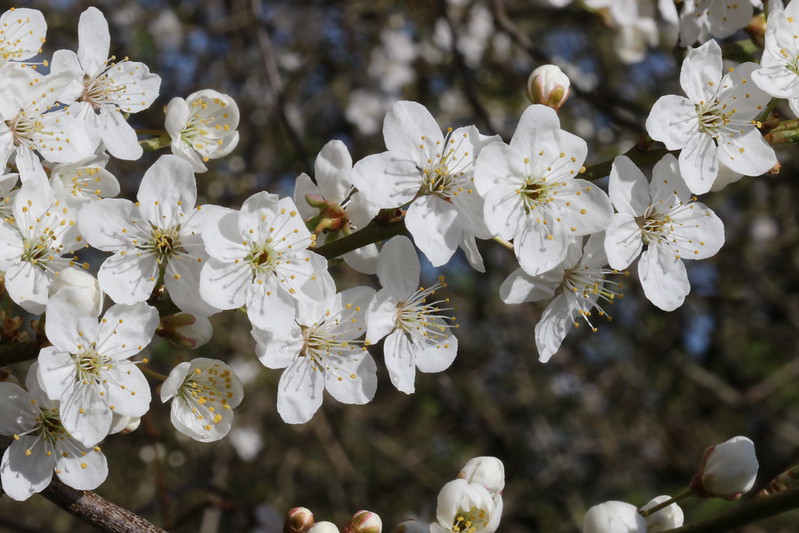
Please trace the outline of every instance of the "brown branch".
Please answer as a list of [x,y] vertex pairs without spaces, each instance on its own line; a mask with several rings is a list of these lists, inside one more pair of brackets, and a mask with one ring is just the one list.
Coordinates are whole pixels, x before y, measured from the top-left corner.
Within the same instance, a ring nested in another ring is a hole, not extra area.
[[[140,516],[130,511],[108,501],[91,491],[76,490],[66,485],[54,476],[50,485],[42,491],[41,495],[58,506],[87,523],[105,532],[112,533],[166,533],[164,529],[158,528]],[[4,453],[12,439],[5,437],[0,437],[0,454]]]

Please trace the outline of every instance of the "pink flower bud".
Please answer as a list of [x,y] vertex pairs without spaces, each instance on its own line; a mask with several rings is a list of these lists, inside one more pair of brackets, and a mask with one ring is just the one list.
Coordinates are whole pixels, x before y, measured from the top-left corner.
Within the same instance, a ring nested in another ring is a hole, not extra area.
[[569,78],[562,72],[560,68],[554,65],[544,65],[537,68],[533,71],[528,79],[527,92],[528,99],[534,104],[542,104],[557,110],[563,105],[569,96],[570,82]]
[[366,510],[362,510],[355,513],[350,521],[343,529],[343,533],[382,533],[382,521],[377,514]]
[[591,507],[586,513],[582,533],[647,533],[647,522],[638,512],[636,507],[628,503],[617,501],[609,501]]
[[716,497],[735,501],[752,488],[758,471],[758,462],[755,455],[754,444],[749,438],[742,436],[736,436],[723,443],[710,447],[705,451],[700,472],[693,477],[690,487],[698,496],[703,498]]
[[213,329],[209,320],[204,317],[195,316],[185,312],[181,312],[175,314],[162,317],[159,325],[156,331],[157,335],[165,338],[177,346],[193,349],[205,344],[213,337]]
[[304,507],[294,507],[287,514],[283,529],[283,533],[306,533],[314,524],[314,520],[313,513],[308,509]]

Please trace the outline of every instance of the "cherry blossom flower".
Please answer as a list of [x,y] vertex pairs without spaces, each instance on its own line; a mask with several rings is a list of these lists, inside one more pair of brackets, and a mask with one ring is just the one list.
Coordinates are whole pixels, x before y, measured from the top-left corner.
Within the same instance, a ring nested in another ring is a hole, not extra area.
[[407,237],[399,236],[391,239],[382,247],[377,267],[377,275],[383,287],[368,305],[366,342],[373,344],[387,336],[384,346],[385,363],[392,382],[397,389],[408,394],[413,394],[416,368],[425,373],[441,372],[451,365],[457,354],[458,341],[451,332],[453,318],[446,315],[447,309],[439,306],[447,300],[428,301],[428,297],[434,295],[437,289],[446,287],[442,278],[427,289],[419,288],[420,266],[413,244]]
[[483,138],[474,126],[448,130],[444,135],[435,120],[425,107],[415,102],[401,101],[394,104],[386,115],[383,130],[387,151],[380,154],[371,155],[356,163],[352,172],[352,182],[368,201],[380,208],[398,208],[411,202],[404,221],[416,244],[435,267],[446,264],[459,246],[463,248],[471,265],[480,271],[484,269],[474,238],[487,239],[491,236],[484,224],[482,216],[483,202],[474,185],[474,163],[483,146],[495,141],[495,137]]
[[0,14],[0,27],[2,31],[0,35],[0,68],[10,62],[20,62],[33,57],[41,52],[41,46],[45,40],[47,25],[43,15],[39,10],[24,8],[12,8]]
[[269,368],[285,368],[278,385],[277,409],[285,422],[295,424],[304,423],[311,419],[323,402],[323,391],[327,390],[337,401],[348,404],[365,404],[373,399],[377,386],[376,365],[368,351],[357,341],[366,331],[365,315],[367,306],[375,291],[368,287],[354,287],[319,302],[311,301],[299,301],[296,322],[287,333],[277,333],[254,328],[252,333],[257,342],[256,353],[263,364]]
[[71,197],[85,203],[103,198],[118,196],[120,189],[119,183],[114,175],[104,168],[109,158],[105,155],[99,156],[94,155],[72,163],[62,163],[53,167],[50,176],[50,183],[58,198],[64,198]]
[[463,479],[456,479],[445,484],[438,496],[437,502],[436,521],[430,525],[430,533],[449,533],[455,531],[465,531],[471,533],[492,533],[498,529],[503,506],[501,496],[492,497],[488,490],[479,484],[471,483]]
[[47,308],[46,334],[52,345],[42,349],[39,356],[38,380],[49,398],[60,401],[60,417],[64,427],[72,436],[87,446],[97,443],[110,432],[114,413],[125,416],[140,417],[149,409],[151,395],[149,386],[141,371],[129,358],[143,350],[150,342],[158,323],[158,311],[143,302],[132,305],[118,304],[108,309],[100,321],[89,312],[74,306],[59,293],[49,301]]
[[[368,201],[362,193],[354,191],[351,178],[352,168],[352,159],[344,143],[338,140],[332,140],[323,147],[315,159],[314,173],[318,187],[305,172],[299,176],[295,183],[294,200],[301,215],[317,236],[317,246],[321,246],[339,237],[348,235],[368,224],[380,210]],[[378,252],[376,244],[369,244],[343,255],[344,261],[357,271],[368,274],[375,274]]]
[[470,483],[475,483],[480,485],[487,489],[492,496],[501,494],[505,485],[505,471],[503,462],[496,457],[488,456],[470,458],[458,474],[458,478],[464,479]]
[[566,258],[552,270],[537,276],[531,276],[522,269],[517,269],[504,281],[500,288],[501,299],[508,304],[545,300],[554,297],[545,310],[535,328],[535,339],[540,361],[545,363],[556,353],[570,328],[580,326],[575,318],[580,317],[593,331],[597,331],[591,320],[593,309],[597,309],[599,316],[610,318],[604,306],[620,296],[616,291],[615,283],[605,280],[606,276],[615,272],[607,268],[607,261],[603,246],[604,233],[598,233],[590,236],[582,247],[582,239],[572,239],[568,246]]
[[0,223],[0,270],[5,271],[5,286],[10,297],[28,312],[38,314],[43,312],[49,298],[49,288],[54,278],[64,269],[75,264],[77,256],[62,257],[84,246],[75,224],[76,206],[67,201],[56,199],[41,170],[38,179],[24,184],[14,198],[11,218]]
[[784,8],[781,0],[770,0],[769,5],[769,14],[767,22],[765,38],[765,48],[760,62],[761,68],[752,73],[752,79],[758,87],[774,97],[787,99],[792,111],[799,117],[799,45],[794,37],[799,33],[799,3],[791,2]]
[[217,159],[228,155],[238,144],[239,136],[237,129],[239,121],[239,111],[235,101],[229,96],[210,89],[206,89],[191,94],[185,99],[177,97],[173,98],[166,107],[165,127],[171,139],[171,149],[174,154],[189,162],[196,173],[208,171],[204,163],[211,159]]
[[294,324],[295,301],[324,301],[336,288],[328,272],[326,259],[307,249],[315,241],[303,222],[293,201],[289,198],[280,199],[277,195],[261,192],[252,196],[245,201],[240,211],[222,208],[215,209],[203,225],[202,238],[210,257],[201,271],[200,294],[209,304],[221,309],[232,309],[246,305],[249,319],[258,328],[281,332],[290,331]]
[[[643,174],[628,157],[620,156],[615,159],[610,175],[609,190],[610,197],[618,212],[614,216],[605,234],[605,247],[610,267],[619,270],[625,269],[641,254],[641,259],[638,265],[639,278],[646,297],[661,310],[672,311],[681,305],[691,289],[682,259],[704,259],[715,255],[724,243],[724,229],[722,221],[708,208],[691,195],[680,175],[677,158],[668,153],[655,165],[651,182],[647,183]],[[648,248],[641,253],[644,244]]]
[[64,291],[64,297],[73,305],[97,317],[101,314],[104,300],[104,295],[96,278],[84,270],[73,267],[69,267],[60,271],[51,284],[49,291],[50,298],[60,291]]
[[774,151],[765,141],[755,125],[755,118],[770,99],[769,95],[752,83],[749,78],[758,67],[755,63],[743,63],[722,76],[722,56],[720,46],[714,41],[709,41],[698,48],[691,50],[681,66],[680,83],[687,96],[665,95],[655,103],[646,121],[646,128],[652,138],[663,142],[669,150],[681,150],[679,157],[680,172],[692,193],[701,194],[709,191],[718,175],[720,162],[733,171],[748,176],[757,176],[770,170],[777,162]]
[[108,471],[106,459],[98,446],[86,446],[75,439],[66,431],[60,419],[58,402],[49,399],[40,388],[37,379],[38,364],[34,363],[30,368],[26,380],[27,391],[15,384],[7,382],[0,382],[0,401],[4,407],[0,411],[0,435],[13,436],[13,440],[3,455],[0,465],[0,480],[4,492],[14,500],[22,501],[45,489],[50,483],[54,472],[63,483],[78,490],[91,490],[99,486],[107,477]]
[[589,182],[575,178],[581,169],[587,152],[585,140],[560,129],[560,123],[554,110],[542,105],[531,105],[524,112],[509,145],[502,143],[492,143],[482,151],[475,168],[475,182],[478,192],[485,197],[484,219],[491,232],[506,240],[513,239],[515,254],[522,268],[532,276],[548,271],[563,261],[571,237],[580,236],[604,230],[610,220],[612,209],[609,199],[603,191]]
[[102,289],[116,302],[128,304],[148,300],[162,272],[165,286],[172,300],[180,309],[196,315],[207,316],[219,311],[198,297],[200,273],[207,257],[200,234],[202,219],[201,207],[195,208],[196,196],[196,180],[189,164],[176,156],[165,155],[160,157],[144,174],[137,196],[137,204],[125,199],[104,199],[89,203],[82,208],[78,218],[79,226],[88,243],[94,247],[114,254],[101,265],[98,276]]
[[219,440],[226,436],[231,428],[234,416],[233,409],[239,405],[243,398],[243,388],[241,382],[229,366],[222,361],[200,357],[188,362],[179,363],[171,372],[162,385],[160,394],[163,402],[172,401],[170,415],[172,423],[178,431],[196,440],[203,442],[211,442]]
[[91,154],[94,148],[85,131],[74,118],[63,110],[52,110],[57,101],[74,78],[72,73],[54,73],[43,75],[30,66],[3,70],[3,87],[0,91],[0,169],[4,167],[13,155],[23,182],[34,178],[43,168],[36,152],[49,161],[56,163],[76,161]]
[[52,71],[58,73],[70,73],[77,79],[60,98],[68,107],[69,112],[83,123],[96,145],[101,141],[110,154],[119,159],[134,160],[139,159],[143,152],[134,129],[127,122],[122,113],[135,113],[148,108],[158,96],[161,80],[159,76],[151,73],[145,64],[126,60],[114,63],[114,57],[109,57],[110,43],[110,34],[107,22],[101,11],[94,7],[90,7],[80,16],[78,28],[79,45],[77,54],[69,50],[59,50],[53,56]]
[[647,522],[638,512],[637,508],[631,504],[619,501],[608,501],[589,508],[585,515],[582,533],[647,533]]

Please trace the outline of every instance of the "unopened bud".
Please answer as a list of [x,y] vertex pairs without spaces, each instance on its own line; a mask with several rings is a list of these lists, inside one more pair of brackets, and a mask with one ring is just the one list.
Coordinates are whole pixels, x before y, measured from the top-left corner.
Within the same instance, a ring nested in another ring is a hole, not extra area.
[[343,533],[382,533],[382,521],[377,514],[367,510],[362,510],[355,513],[348,524],[343,529]]
[[554,65],[544,65],[537,68],[533,71],[528,79],[527,92],[528,99],[534,104],[542,104],[557,110],[563,105],[569,96],[570,84],[569,78],[564,74],[560,68]]
[[59,292],[63,292],[62,296],[67,302],[81,310],[89,313],[93,316],[98,317],[102,311],[103,303],[103,294],[95,277],[79,268],[68,267],[61,270],[54,279],[49,289],[49,297],[53,296]]
[[585,516],[582,533],[647,533],[647,521],[638,512],[634,505],[619,501],[608,501],[589,508]]
[[[681,508],[675,502],[661,509],[646,517],[647,529],[647,533],[658,533],[683,526],[684,520],[684,514]],[[663,495],[654,498],[641,508],[647,510],[655,507],[658,505],[671,499],[669,495]]]
[[489,456],[483,456],[470,459],[459,473],[458,478],[464,479],[469,482],[479,484],[488,490],[493,496],[502,492],[504,488],[505,480],[504,464],[498,458]]
[[390,533],[429,533],[431,527],[427,524],[411,519],[402,522],[395,527]]
[[308,530],[308,533],[339,533],[339,530],[336,525],[331,522],[325,521],[314,523],[314,525]]
[[313,513],[308,509],[304,507],[296,507],[289,510],[283,529],[283,533],[306,533],[314,524],[314,520]]
[[213,328],[208,318],[196,316],[185,312],[182,312],[162,317],[159,325],[156,331],[156,335],[163,337],[178,346],[193,349],[205,344],[213,337]]
[[126,434],[135,431],[139,426],[141,421],[140,417],[121,415],[112,412],[112,424],[108,434],[121,433]]
[[754,444],[749,438],[742,436],[736,436],[722,443],[708,448],[705,452],[700,470],[691,481],[690,488],[701,498],[716,497],[735,501],[752,488],[758,471],[758,463],[755,453]]

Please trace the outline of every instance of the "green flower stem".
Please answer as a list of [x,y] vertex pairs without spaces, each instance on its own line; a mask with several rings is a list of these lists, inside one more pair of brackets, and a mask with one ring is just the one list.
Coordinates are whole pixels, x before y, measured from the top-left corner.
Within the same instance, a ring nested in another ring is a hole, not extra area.
[[143,364],[139,367],[141,371],[145,374],[162,382],[166,380],[168,377],[149,368]]
[[167,133],[163,132],[158,137],[154,137],[147,139],[140,140],[139,143],[142,147],[144,151],[156,151],[162,148],[167,147],[171,145],[171,139]]
[[397,235],[407,234],[407,230],[403,221],[399,220],[386,223],[373,221],[363,228],[347,236],[336,240],[319,247],[314,250],[317,253],[328,259],[332,259],[367,245],[381,241]]
[[722,533],[737,529],[745,525],[792,510],[799,509],[799,488],[795,488],[767,496],[761,497],[745,502],[734,508],[713,517],[678,528],[666,530],[670,533]]
[[651,515],[662,509],[663,509],[674,503],[691,496],[695,493],[689,488],[687,488],[682,491],[673,497],[653,507],[639,512],[644,518]]

